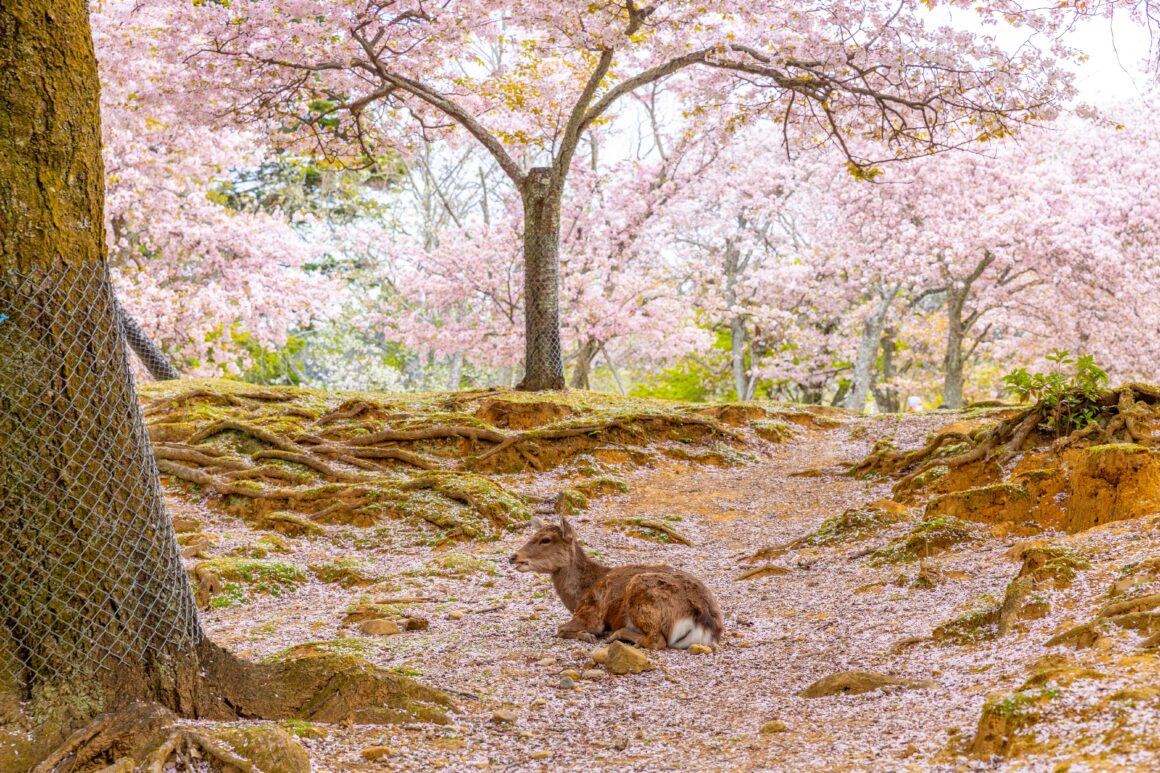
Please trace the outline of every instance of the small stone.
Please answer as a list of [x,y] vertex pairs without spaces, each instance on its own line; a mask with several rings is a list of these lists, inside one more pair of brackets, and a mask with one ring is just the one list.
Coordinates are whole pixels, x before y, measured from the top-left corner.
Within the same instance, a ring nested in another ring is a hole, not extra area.
[[531,708],[536,709],[543,707],[547,703],[546,699],[542,698],[535,698],[531,703]]
[[605,667],[609,672],[620,675],[627,674],[636,674],[656,668],[641,650],[617,640],[608,647],[608,656],[605,663]]
[[534,752],[530,755],[531,759],[538,760],[548,759],[552,756],[552,752],[547,750],[541,750]]
[[688,649],[689,653],[694,654],[709,654],[713,652],[713,648],[709,646],[700,644],[693,644]]
[[395,753],[393,748],[386,746],[374,746],[365,748],[361,751],[361,755],[364,759],[372,761],[382,759],[391,756]]
[[363,622],[360,626],[360,630],[365,634],[370,635],[385,636],[398,634],[402,632],[402,628],[394,621],[386,619],[372,619]]
[[562,676],[568,677],[574,680],[578,680],[581,679],[581,673],[574,669],[568,669],[562,672]]
[[777,720],[772,720],[763,724],[760,730],[760,734],[767,735],[774,734],[788,731],[787,725],[783,721]]
[[504,724],[511,724],[516,722],[517,716],[515,712],[509,709],[500,709],[493,713],[490,722]]
[[572,690],[576,688],[576,683],[574,679],[568,676],[563,676],[560,681],[558,687],[562,690]]
[[594,663],[602,665],[607,662],[609,646],[601,646],[591,651],[590,658]]
[[452,610],[447,614],[447,618],[451,620],[461,620],[465,616],[465,612],[461,610]]
[[554,657],[546,657],[537,661],[537,665],[543,667],[549,667],[555,665],[557,661]]
[[629,738],[621,736],[615,739],[612,744],[613,748],[617,751],[624,751],[628,747],[629,743]]
[[427,619],[419,617],[409,617],[403,619],[402,623],[404,629],[409,631],[426,630],[429,626],[429,622]]
[[604,672],[598,669],[587,669],[582,673],[581,678],[585,680],[598,680],[604,677]]

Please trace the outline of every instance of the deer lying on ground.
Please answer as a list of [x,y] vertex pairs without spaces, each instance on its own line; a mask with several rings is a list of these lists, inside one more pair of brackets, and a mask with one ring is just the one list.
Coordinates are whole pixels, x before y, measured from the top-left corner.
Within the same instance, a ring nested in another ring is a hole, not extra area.
[[694,576],[666,565],[633,565],[611,568],[595,562],[584,552],[571,525],[562,516],[558,525],[533,521],[534,535],[509,559],[518,571],[550,574],[556,593],[574,617],[557,629],[561,638],[590,639],[612,630],[611,638],[651,649],[677,648],[686,649],[695,644],[708,645],[718,642],[723,629],[722,616],[710,591]]

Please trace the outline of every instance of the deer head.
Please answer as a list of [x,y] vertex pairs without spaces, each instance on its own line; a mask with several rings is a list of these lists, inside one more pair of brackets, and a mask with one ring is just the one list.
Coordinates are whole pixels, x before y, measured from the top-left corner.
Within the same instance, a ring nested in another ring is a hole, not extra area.
[[526,544],[509,558],[517,571],[524,572],[552,573],[573,563],[576,534],[571,526],[562,515],[558,524],[546,524],[538,518],[531,521],[531,527],[535,531]]

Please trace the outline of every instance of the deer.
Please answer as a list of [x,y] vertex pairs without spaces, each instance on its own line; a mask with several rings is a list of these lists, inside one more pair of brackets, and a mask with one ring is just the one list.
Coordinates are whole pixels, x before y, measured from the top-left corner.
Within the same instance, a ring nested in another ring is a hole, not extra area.
[[559,599],[572,615],[570,620],[559,626],[557,633],[562,638],[595,641],[597,637],[611,631],[610,638],[648,649],[687,649],[692,646],[717,644],[723,631],[722,615],[710,590],[693,575],[666,565],[633,565],[609,567],[592,560],[580,545],[576,532],[562,515],[558,523],[546,524],[537,518],[531,523],[534,533],[524,546],[509,558],[516,571],[549,574]]

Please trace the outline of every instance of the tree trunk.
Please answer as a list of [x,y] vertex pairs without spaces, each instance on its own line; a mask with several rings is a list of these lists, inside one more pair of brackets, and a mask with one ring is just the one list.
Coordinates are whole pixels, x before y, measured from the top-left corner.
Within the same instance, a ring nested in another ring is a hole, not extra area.
[[0,7],[0,175],[12,193],[0,198],[0,306],[8,316],[0,328],[0,621],[14,652],[7,677],[21,688],[33,714],[68,727],[107,707],[156,697],[162,675],[190,656],[204,637],[161,495],[152,453],[137,404],[104,257],[103,184],[96,66],[84,0],[15,0]]
[[167,380],[180,379],[181,375],[117,299],[115,301],[115,307],[122,334],[142,365],[154,380]]
[[886,327],[883,332],[881,340],[882,352],[882,377],[878,385],[872,386],[876,406],[879,413],[895,413],[901,410],[901,403],[893,382],[895,375],[894,358],[896,330],[892,327]]
[[[446,705],[447,697],[371,666],[300,660],[268,665],[241,662],[205,639],[160,489],[156,466],[133,386],[105,257],[97,72],[85,0],[5,0],[0,7],[0,178],[7,187],[0,199],[0,499],[0,770],[24,770],[81,724],[104,712],[127,711],[143,702],[159,703],[184,716],[216,719],[314,717],[324,722],[359,719],[351,705],[386,704],[403,692],[433,705]],[[92,769],[158,746],[120,746],[133,733],[163,732],[167,727],[125,728],[125,738],[111,738],[96,730],[70,738],[61,760],[67,768]],[[13,751],[12,738],[33,756]],[[337,713],[332,694],[343,697]]]
[[563,389],[565,385],[559,318],[559,226],[561,201],[552,192],[550,168],[539,167],[531,169],[522,190],[524,217],[523,250],[525,273],[525,371],[523,379],[517,388],[530,391]]
[[898,287],[896,286],[887,291],[884,287],[880,289],[879,301],[864,322],[858,353],[854,367],[854,372],[849,391],[845,398],[843,408],[861,412],[865,410],[866,402],[870,392],[875,371],[875,363],[889,309],[898,293]]
[[577,353],[577,361],[573,371],[570,386],[577,389],[590,389],[590,379],[592,364],[596,355],[600,349],[599,343],[591,339],[587,339],[580,347]]
[[448,378],[448,389],[452,391],[456,391],[460,389],[462,376],[464,357],[462,352],[457,352],[450,358]]
[[965,297],[965,293],[948,293],[948,318],[946,351],[944,357],[944,373],[943,408],[958,409],[962,407],[963,389],[963,344],[965,332],[962,315]]

